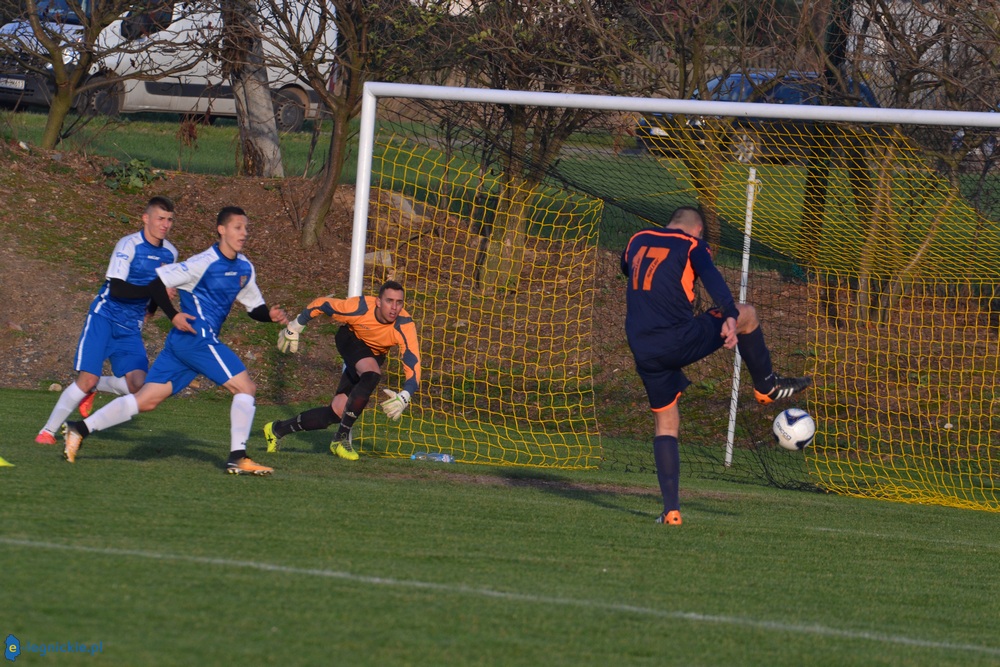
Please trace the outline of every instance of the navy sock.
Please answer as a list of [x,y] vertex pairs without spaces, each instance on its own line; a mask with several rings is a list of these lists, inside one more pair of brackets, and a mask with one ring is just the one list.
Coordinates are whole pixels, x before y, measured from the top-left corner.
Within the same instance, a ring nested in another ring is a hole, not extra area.
[[664,511],[679,510],[679,473],[680,465],[678,439],[672,436],[663,435],[654,437],[653,446],[654,458],[656,466],[656,472],[663,499]]
[[771,379],[773,372],[771,357],[765,342],[762,327],[758,327],[749,333],[738,335],[738,348],[741,356],[751,376],[755,389],[763,393],[769,392],[773,387],[773,379]]

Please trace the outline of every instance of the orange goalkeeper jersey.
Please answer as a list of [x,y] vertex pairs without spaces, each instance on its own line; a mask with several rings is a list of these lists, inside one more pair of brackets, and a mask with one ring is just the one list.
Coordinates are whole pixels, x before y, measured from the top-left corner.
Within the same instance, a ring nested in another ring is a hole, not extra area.
[[398,346],[400,351],[405,375],[404,389],[408,390],[411,395],[416,393],[420,380],[420,367],[419,346],[415,325],[411,316],[405,309],[401,310],[393,323],[382,324],[375,318],[376,297],[367,296],[342,299],[321,296],[309,303],[303,312],[310,320],[323,315],[329,316],[332,321],[349,326],[356,336],[365,343],[376,354],[386,354],[391,347]]

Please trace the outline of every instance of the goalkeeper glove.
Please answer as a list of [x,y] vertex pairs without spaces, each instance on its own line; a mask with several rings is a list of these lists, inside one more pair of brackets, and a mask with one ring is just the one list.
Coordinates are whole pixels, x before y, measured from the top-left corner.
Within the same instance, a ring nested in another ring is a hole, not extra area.
[[410,402],[410,395],[407,390],[403,390],[398,393],[388,389],[383,389],[384,393],[390,397],[380,405],[389,419],[394,420],[398,420]]
[[297,353],[299,344],[299,334],[304,329],[304,325],[300,324],[297,319],[290,320],[286,327],[280,332],[277,343],[278,350],[284,353]]

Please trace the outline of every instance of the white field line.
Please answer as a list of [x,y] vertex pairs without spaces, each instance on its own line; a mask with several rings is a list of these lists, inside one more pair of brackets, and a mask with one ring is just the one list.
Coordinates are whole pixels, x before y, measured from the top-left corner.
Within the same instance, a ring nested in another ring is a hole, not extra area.
[[33,549],[57,550],[117,557],[128,557],[246,569],[292,575],[333,579],[384,587],[437,591],[442,593],[538,604],[616,612],[659,618],[710,624],[757,628],[797,634],[813,635],[949,651],[959,651],[1000,657],[1000,647],[962,644],[871,632],[838,629],[815,624],[810,625],[739,617],[666,610],[604,601],[544,596],[457,585],[360,575],[334,570],[295,567],[269,563],[154,552],[139,550],[104,548],[0,537],[0,545]]

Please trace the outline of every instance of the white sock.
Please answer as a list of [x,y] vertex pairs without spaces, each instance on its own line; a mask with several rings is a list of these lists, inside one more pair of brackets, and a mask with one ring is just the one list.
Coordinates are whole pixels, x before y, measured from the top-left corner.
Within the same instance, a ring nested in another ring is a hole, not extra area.
[[137,401],[133,394],[126,394],[115,399],[83,421],[91,432],[103,430],[128,421],[139,412]]
[[120,396],[130,393],[127,382],[124,376],[120,377],[114,376],[102,376],[99,379],[96,389],[101,392],[110,393]]
[[75,382],[71,382],[62,392],[43,429],[54,435],[87,394],[81,390]]
[[253,396],[248,394],[236,394],[233,398],[231,409],[231,451],[245,450],[250,434],[255,413],[255,400]]

